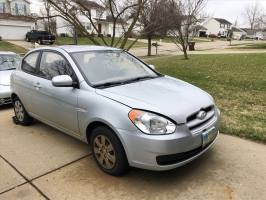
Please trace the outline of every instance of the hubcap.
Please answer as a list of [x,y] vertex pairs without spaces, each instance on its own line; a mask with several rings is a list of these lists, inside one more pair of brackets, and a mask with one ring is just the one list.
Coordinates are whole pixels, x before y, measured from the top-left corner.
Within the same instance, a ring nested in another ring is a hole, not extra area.
[[113,146],[110,141],[107,137],[103,135],[96,136],[93,142],[93,147],[96,159],[103,168],[108,169],[112,169],[115,165],[116,159],[115,152]]
[[23,121],[24,119],[24,110],[21,103],[19,101],[15,101],[14,110],[15,110],[15,114],[17,118],[19,121]]

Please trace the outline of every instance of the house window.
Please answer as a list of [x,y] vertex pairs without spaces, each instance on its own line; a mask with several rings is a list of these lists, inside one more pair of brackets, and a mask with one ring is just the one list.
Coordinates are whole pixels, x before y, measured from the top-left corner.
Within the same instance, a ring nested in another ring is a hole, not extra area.
[[102,12],[98,10],[96,10],[96,18],[100,19],[102,16]]
[[26,15],[26,5],[24,4],[19,3],[15,3],[15,14],[18,15]]
[[5,3],[0,3],[0,13],[5,13]]
[[220,24],[220,28],[225,28],[225,24]]

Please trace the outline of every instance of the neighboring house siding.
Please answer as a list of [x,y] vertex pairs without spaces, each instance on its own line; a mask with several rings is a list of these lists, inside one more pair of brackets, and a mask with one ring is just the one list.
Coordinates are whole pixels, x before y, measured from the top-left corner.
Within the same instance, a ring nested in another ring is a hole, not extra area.
[[225,24],[223,24],[213,18],[212,18],[208,20],[202,25],[206,28],[207,28],[207,35],[213,34],[218,36],[219,34],[223,36],[227,36],[228,30],[229,29],[231,28],[231,25]]
[[220,28],[220,23],[213,19],[210,19],[210,20],[206,22],[203,26],[207,28],[207,33],[208,35],[213,34],[218,35]]
[[[98,28],[98,24],[101,24],[101,33],[104,35],[109,35],[107,34],[113,35],[113,23],[111,22],[106,21],[107,16],[106,15],[106,11],[103,11],[98,9],[92,8],[90,11],[92,18],[94,21],[95,26]],[[56,19],[57,29],[57,33],[58,35],[62,34],[66,34],[70,36],[73,36],[73,29],[71,24],[66,21],[61,17],[57,17]],[[97,34],[97,31],[96,31],[88,18],[82,14],[79,14],[78,17],[79,21],[80,21],[89,33],[93,33]],[[117,24],[116,31],[116,37],[118,37],[122,35],[123,34],[123,30],[121,25],[119,24]]]
[[5,40],[24,40],[25,38],[26,33],[35,27],[35,23],[33,19],[34,18],[29,17],[31,13],[30,10],[30,4],[28,1],[24,0],[0,0],[0,36]]

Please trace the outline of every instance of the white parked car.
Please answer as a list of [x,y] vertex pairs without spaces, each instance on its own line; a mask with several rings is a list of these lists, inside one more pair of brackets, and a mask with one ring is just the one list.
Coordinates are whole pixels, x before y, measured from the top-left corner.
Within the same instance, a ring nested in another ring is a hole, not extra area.
[[0,107],[1,105],[10,104],[11,102],[11,97],[10,99],[11,94],[10,89],[10,77],[12,72],[16,69],[19,64],[21,60],[21,59],[16,53],[12,52],[1,52],[0,50]]

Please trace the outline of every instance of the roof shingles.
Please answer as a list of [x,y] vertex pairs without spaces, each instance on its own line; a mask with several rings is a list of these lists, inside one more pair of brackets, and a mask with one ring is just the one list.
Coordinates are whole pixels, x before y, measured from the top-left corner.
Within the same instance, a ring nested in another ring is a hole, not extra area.
[[219,18],[214,18],[215,20],[222,24],[227,24],[232,25],[232,23],[225,19]]

